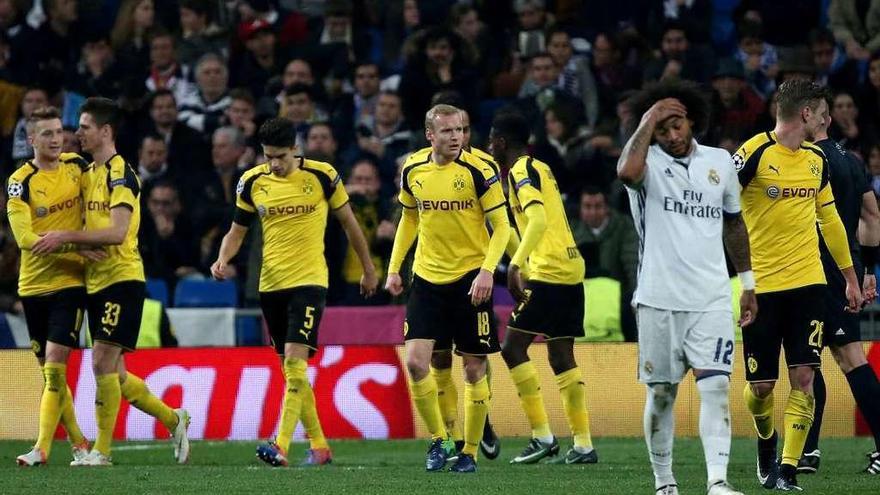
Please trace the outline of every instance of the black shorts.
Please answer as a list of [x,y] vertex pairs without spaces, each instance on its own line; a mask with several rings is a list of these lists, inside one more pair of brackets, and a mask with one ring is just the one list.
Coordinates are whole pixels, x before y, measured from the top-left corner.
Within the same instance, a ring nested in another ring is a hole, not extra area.
[[309,348],[309,357],[313,356],[317,350],[318,342],[318,330],[325,306],[327,289],[319,286],[305,286],[268,292],[260,292],[260,302],[264,319],[267,325],[273,345],[279,355],[284,355],[284,348],[286,343],[300,344]]
[[93,341],[106,343],[120,347],[125,351],[133,351],[136,347],[140,329],[146,291],[144,282],[136,281],[125,281],[113,284],[97,292],[87,296],[88,303],[89,329]]
[[855,342],[861,342],[861,334],[860,327],[861,323],[859,314],[845,311],[848,302],[845,295],[846,282],[839,270],[831,272],[826,272],[827,284],[825,294],[826,309],[823,344],[839,347]]
[[584,325],[585,301],[584,288],[582,284],[565,285],[534,281],[527,283],[527,299],[517,305],[512,314],[508,324],[508,328],[521,332],[543,336],[547,340],[584,337]]
[[60,290],[51,294],[34,296],[26,296],[21,298],[33,352],[39,358],[45,358],[47,340],[71,348],[79,348],[79,336],[86,304],[86,292],[84,287],[73,287]]
[[434,351],[453,350],[458,354],[485,355],[501,351],[497,335],[497,326],[491,299],[477,306],[472,305],[468,292],[479,270],[474,270],[455,282],[447,284],[434,284],[414,275],[412,286],[408,301],[404,331],[405,340],[425,339],[434,341]]
[[825,297],[826,287],[822,285],[811,285],[804,287],[776,292],[757,294],[758,313],[755,321],[749,326],[743,329],[743,351],[746,367],[746,380],[750,382],[771,381],[778,379],[780,347],[784,348],[787,366],[819,366],[821,362],[822,336],[825,314]]

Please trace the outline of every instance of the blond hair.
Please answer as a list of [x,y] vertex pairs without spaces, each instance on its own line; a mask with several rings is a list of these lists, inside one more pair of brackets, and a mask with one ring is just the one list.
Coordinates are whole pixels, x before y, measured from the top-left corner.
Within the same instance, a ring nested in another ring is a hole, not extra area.
[[56,107],[50,106],[45,106],[34,110],[26,122],[26,130],[28,134],[32,134],[35,128],[37,122],[46,120],[61,119],[61,113]]
[[425,116],[425,129],[433,129],[433,122],[435,118],[442,115],[444,116],[461,114],[462,110],[454,106],[446,104],[437,104],[428,110]]

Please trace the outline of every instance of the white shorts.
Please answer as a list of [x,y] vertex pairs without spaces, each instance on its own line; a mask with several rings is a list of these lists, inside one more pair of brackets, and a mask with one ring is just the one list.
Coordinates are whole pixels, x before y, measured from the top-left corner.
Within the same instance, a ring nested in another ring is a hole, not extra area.
[[639,334],[639,381],[643,383],[680,383],[689,369],[715,370],[730,374],[734,357],[734,328],[732,312],[728,310],[701,312],[677,311],[663,310],[639,304],[637,311],[637,319]]

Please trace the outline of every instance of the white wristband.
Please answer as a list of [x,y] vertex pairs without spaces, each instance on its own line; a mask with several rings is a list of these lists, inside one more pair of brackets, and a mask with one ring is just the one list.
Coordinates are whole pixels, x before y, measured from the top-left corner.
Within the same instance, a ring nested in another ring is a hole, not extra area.
[[756,286],[756,283],[753,271],[749,270],[744,272],[739,272],[738,275],[743,290],[755,290]]

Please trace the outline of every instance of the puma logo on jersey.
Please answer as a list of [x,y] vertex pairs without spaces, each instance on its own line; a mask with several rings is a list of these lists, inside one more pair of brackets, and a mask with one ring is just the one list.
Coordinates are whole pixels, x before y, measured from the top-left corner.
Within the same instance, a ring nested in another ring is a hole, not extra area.
[[415,180],[413,181],[414,185],[416,185],[421,189],[423,188],[422,181],[420,180]]
[[45,190],[41,190],[35,189],[35,192],[44,196],[46,196],[46,192]]
[[777,167],[771,166],[773,165],[768,165],[768,168],[773,171],[778,175],[780,174],[780,173]]
[[265,186],[259,186],[259,190],[264,194],[268,196],[269,192],[267,187]]

